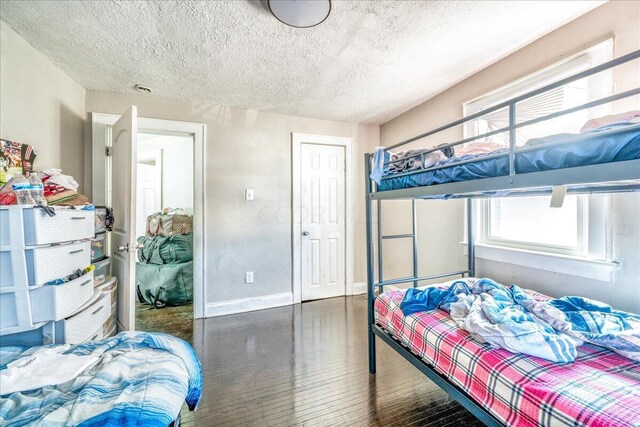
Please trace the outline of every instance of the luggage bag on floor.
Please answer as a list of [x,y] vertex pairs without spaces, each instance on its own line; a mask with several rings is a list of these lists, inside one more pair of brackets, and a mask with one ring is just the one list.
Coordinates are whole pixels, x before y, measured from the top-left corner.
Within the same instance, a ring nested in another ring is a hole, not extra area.
[[136,284],[138,299],[141,303],[149,304],[153,307],[158,308],[165,306],[176,306],[191,303],[193,299],[193,261],[177,264],[167,264],[159,265],[140,262],[136,263]]
[[[166,237],[176,235],[181,235],[192,233],[193,229],[192,220],[191,216],[185,214],[175,213],[156,213],[147,217],[146,228],[146,235],[150,237],[155,236],[162,236]],[[179,210],[171,211],[172,212],[176,212]]]
[[176,235],[168,237],[157,236],[153,237],[142,236],[137,239],[138,243],[143,244],[142,248],[138,250],[138,261],[153,264],[171,264],[187,262],[193,260],[193,241],[192,234],[185,235]]

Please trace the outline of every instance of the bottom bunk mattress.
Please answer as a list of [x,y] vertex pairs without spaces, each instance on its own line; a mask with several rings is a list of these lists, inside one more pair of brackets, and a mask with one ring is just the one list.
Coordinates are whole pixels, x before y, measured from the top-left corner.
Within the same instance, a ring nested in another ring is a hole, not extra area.
[[[459,328],[447,312],[438,309],[404,316],[400,306],[405,290],[393,290],[381,294],[376,298],[374,308],[376,323],[397,340],[463,391],[497,419],[511,426],[640,426],[640,364],[606,349],[588,343],[578,347],[578,356],[574,363],[561,364],[484,345],[472,340],[469,333]],[[536,299],[547,299],[542,295],[528,292]]]
[[201,394],[202,384],[201,366],[192,347],[184,341],[165,334],[137,332],[123,332],[112,338],[75,345],[54,345],[28,348],[13,346],[0,347],[0,425],[5,426],[41,425],[54,426],[132,426],[137,425],[166,427],[176,420],[185,401],[191,411],[196,408]]

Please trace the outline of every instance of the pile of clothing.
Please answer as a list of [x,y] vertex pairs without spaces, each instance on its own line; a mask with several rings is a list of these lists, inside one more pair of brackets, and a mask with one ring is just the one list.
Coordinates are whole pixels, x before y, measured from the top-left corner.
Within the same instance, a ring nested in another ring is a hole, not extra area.
[[148,304],[152,308],[161,308],[165,306],[176,306],[191,303],[193,299],[193,249],[192,218],[180,209],[165,209],[164,211],[153,214],[147,218],[146,235],[138,238],[138,243],[142,246],[138,251],[138,261],[136,265],[136,286],[139,303]]
[[548,300],[536,300],[516,285],[507,287],[486,278],[461,280],[456,281],[446,288],[430,287],[423,289],[411,288],[407,290],[400,307],[405,316],[419,312],[440,309],[446,311],[461,329],[468,331],[472,339],[514,352],[531,355],[559,363],[573,362],[577,355],[577,347],[587,342],[607,348],[633,360],[640,361],[640,316],[615,310],[606,304],[581,297],[571,296]]
[[[74,180],[72,176],[62,174],[60,169],[48,169],[41,172],[29,172],[32,174],[37,173],[42,182],[40,193],[41,200],[43,191],[44,201],[35,204],[44,204],[52,206],[56,205],[63,206],[83,206],[91,204],[89,200],[86,196],[78,193],[78,183]],[[14,205],[19,203],[13,185],[19,178],[14,175],[0,190],[0,205]]]
[[[85,206],[89,204],[89,199],[77,191],[79,186],[72,176],[63,174],[61,169],[52,168],[37,172],[32,168],[36,157],[36,153],[32,146],[0,138],[0,205],[16,205],[18,201],[12,184],[24,176],[29,176],[36,173],[39,179],[37,187],[42,187],[47,205]],[[34,204],[46,204],[42,201]]]
[[63,174],[61,170],[52,168],[42,171],[42,178],[44,189],[44,195],[49,205],[70,205],[75,206],[88,204],[89,200],[83,195],[78,193],[77,190],[79,185],[72,176]]

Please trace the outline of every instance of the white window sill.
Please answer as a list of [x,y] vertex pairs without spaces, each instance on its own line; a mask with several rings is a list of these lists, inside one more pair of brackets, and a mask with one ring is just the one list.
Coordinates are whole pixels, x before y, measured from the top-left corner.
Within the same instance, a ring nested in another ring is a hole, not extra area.
[[[559,273],[571,276],[585,278],[608,283],[612,283],[613,272],[619,267],[619,263],[594,260],[566,255],[549,253],[483,244],[475,244],[476,258],[485,259],[545,271]],[[464,255],[468,254],[466,242],[461,242],[464,246]]]

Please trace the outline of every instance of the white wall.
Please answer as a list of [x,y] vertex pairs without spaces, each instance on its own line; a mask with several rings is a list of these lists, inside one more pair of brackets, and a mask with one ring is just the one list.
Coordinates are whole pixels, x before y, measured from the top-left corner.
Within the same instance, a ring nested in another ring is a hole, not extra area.
[[34,164],[34,169],[41,170],[50,167],[60,167],[66,173],[72,175],[80,184],[80,191],[83,191],[84,165],[84,115],[85,89],[75,82],[21,37],[3,21],[0,21],[0,137],[33,146],[37,154]]
[[155,135],[150,137],[146,134],[139,134],[137,149],[138,153],[151,150],[162,150],[162,208],[181,208],[186,210],[189,214],[193,214],[193,172],[194,142],[192,136],[166,135]]
[[[380,131],[381,145],[390,145],[456,119],[462,116],[462,104],[561,60],[609,38],[614,36],[614,55],[619,56],[640,48],[640,2],[609,2],[481,71],[415,108],[382,125]],[[605,301],[620,309],[640,312],[640,222],[640,194],[620,194],[612,196],[613,210],[612,226],[614,259],[620,263],[620,268],[615,272],[611,283],[595,281],[492,261],[478,260],[477,275],[490,276],[505,283],[514,283],[544,292],[552,296],[581,295]],[[452,270],[451,266],[464,267],[466,261],[462,254],[462,248],[456,244],[464,238],[463,203],[456,201],[428,201],[420,211],[419,224],[422,234],[421,244],[422,252],[421,273]],[[622,67],[614,74],[617,92],[640,86],[640,68],[637,61]],[[416,143],[411,146],[429,146],[463,137],[460,127],[438,137]],[[392,278],[393,267],[407,262],[402,252],[390,252],[386,262],[387,278]],[[399,207],[385,210],[385,226],[390,229],[403,210]],[[621,111],[639,107],[640,97],[616,104],[616,110]]]
[[[140,95],[130,95],[93,91],[86,91],[86,111],[121,114],[131,105],[137,105],[139,116],[144,117],[203,123],[207,125],[205,152],[205,222],[206,234],[205,261],[208,274],[208,303],[283,294],[292,291],[291,238],[291,132],[297,132],[350,137],[354,139],[354,205],[349,208],[355,210],[355,282],[365,281],[364,232],[363,154],[378,145],[378,127],[305,118],[226,107],[210,104],[181,102]],[[244,188],[252,188],[255,192],[255,200],[251,202],[244,201]],[[250,285],[244,283],[244,271],[254,271],[255,283]]]

